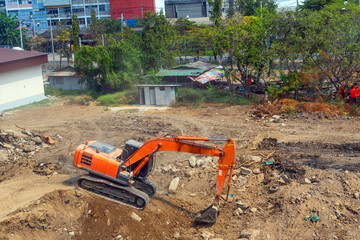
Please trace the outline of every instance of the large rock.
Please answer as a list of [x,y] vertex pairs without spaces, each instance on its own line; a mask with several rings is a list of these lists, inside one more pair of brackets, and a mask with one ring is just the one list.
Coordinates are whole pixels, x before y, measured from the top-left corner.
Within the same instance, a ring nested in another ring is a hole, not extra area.
[[204,160],[202,159],[197,159],[196,161],[196,165],[199,167],[203,166],[204,164]]
[[136,214],[137,213],[132,212],[131,214],[131,218],[132,218],[137,221],[141,221],[143,219],[141,217]]
[[255,156],[247,155],[246,159],[247,157],[247,160],[257,162],[259,162],[263,159],[259,156]]
[[240,169],[240,173],[244,175],[251,175],[252,174],[252,170],[244,167],[241,167]]
[[189,165],[193,168],[197,167],[196,166],[196,157],[192,156],[191,156],[189,160]]
[[179,185],[180,178],[178,177],[174,178],[170,183],[169,188],[169,193],[175,193]]
[[0,162],[3,161],[7,161],[8,159],[8,154],[6,150],[0,150]]

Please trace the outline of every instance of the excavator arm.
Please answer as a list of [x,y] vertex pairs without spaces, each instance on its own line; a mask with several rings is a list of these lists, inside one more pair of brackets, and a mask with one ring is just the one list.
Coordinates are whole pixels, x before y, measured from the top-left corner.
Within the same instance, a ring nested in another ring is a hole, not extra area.
[[[204,155],[215,156],[219,156],[217,175],[217,180],[215,196],[215,203],[218,203],[225,183],[227,175],[230,169],[228,184],[228,189],[227,196],[231,186],[231,182],[235,160],[235,145],[232,139],[220,139],[199,137],[183,136],[179,136],[175,137],[166,137],[154,138],[147,141],[132,155],[122,163],[126,166],[129,166],[138,163],[132,174],[136,176],[149,160],[155,152],[167,151],[183,152]],[[225,147],[221,150],[216,146],[209,146],[192,142],[190,141],[226,141]]]

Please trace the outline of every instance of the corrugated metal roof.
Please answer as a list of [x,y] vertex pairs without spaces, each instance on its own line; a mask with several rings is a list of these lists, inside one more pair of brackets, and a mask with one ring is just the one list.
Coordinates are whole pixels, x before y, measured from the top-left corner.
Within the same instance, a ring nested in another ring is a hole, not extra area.
[[67,77],[68,76],[78,76],[80,77],[84,75],[80,74],[79,74],[75,72],[65,71],[61,71],[57,72],[51,72],[47,75],[50,76],[59,76],[59,77],[63,76]]
[[194,62],[184,65],[184,67],[197,69],[201,69],[208,70],[216,67],[219,66],[211,63],[210,63],[199,61],[195,61],[197,62]]
[[32,51],[15,50],[11,49],[0,48],[0,64],[13,62],[16,61],[23,60],[27,60],[33,58],[41,57],[45,55],[47,58],[47,54],[45,53],[43,53]]
[[202,69],[171,69],[167,70],[162,70],[157,73],[156,76],[160,77],[171,76],[197,76],[203,73],[205,71]]

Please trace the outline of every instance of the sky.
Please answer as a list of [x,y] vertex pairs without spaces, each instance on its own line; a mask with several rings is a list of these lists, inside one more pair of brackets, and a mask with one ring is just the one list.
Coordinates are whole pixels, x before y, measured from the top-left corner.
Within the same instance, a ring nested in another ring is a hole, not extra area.
[[[276,0],[274,1],[278,4],[278,8],[296,8],[297,2],[296,0]],[[304,0],[299,0],[299,4],[301,4],[303,1]]]

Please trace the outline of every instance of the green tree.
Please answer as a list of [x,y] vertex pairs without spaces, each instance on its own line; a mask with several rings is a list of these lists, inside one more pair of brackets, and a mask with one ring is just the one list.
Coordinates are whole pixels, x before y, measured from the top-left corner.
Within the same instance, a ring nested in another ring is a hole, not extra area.
[[83,74],[83,81],[89,84],[91,88],[99,92],[112,92],[127,89],[133,84],[138,82],[139,76],[141,69],[140,52],[134,47],[130,41],[122,41],[107,47],[100,45],[94,47],[86,46],[82,47],[79,51],[75,53],[76,56],[75,61],[75,70]]
[[79,21],[76,14],[73,14],[72,19],[72,29],[71,33],[73,44],[73,50],[74,52],[78,51],[80,47],[79,36],[80,29],[79,25]]
[[16,29],[19,27],[19,23],[16,19],[15,17],[9,17],[4,13],[0,13],[0,45],[20,46],[20,34],[18,30]]
[[60,67],[61,69],[62,57],[66,57],[67,59],[68,64],[71,54],[72,54],[70,37],[71,35],[68,29],[61,29],[57,30],[57,35],[55,40],[59,48],[58,50],[57,50],[60,55]]
[[141,21],[141,25],[143,26],[143,30],[141,34],[141,46],[140,46],[143,56],[143,65],[145,72],[154,69],[167,68],[174,65],[174,52],[169,50],[173,48],[175,32],[173,27],[167,20],[162,12],[158,13],[154,13],[146,12],[145,17]]
[[222,20],[222,8],[223,0],[210,0],[208,1],[210,8],[210,12],[209,10],[210,16],[210,20],[216,25],[214,26],[218,26],[221,24]]
[[299,7],[300,10],[305,10],[318,11],[324,8],[326,4],[327,5],[336,2],[336,0],[305,0]]
[[[255,76],[257,81],[264,72],[268,55],[267,50],[266,32],[261,18],[253,17],[243,17],[237,14],[219,29],[215,27],[211,34],[215,40],[215,43],[219,48],[222,51],[228,52],[230,60],[234,58],[235,59],[235,63],[230,62],[227,67],[227,74],[240,81],[243,86],[247,88],[248,95],[250,96],[250,87],[248,79],[249,76]],[[239,72],[241,77],[236,76],[235,72]],[[235,65],[237,69],[233,69]]]
[[237,12],[244,16],[257,16],[259,12],[258,10],[262,5],[262,8],[267,10],[269,12],[275,12],[277,7],[277,5],[274,0],[236,0],[235,3],[235,8]]
[[28,44],[31,49],[37,51],[41,52],[45,52],[49,50],[50,45],[50,41],[48,39],[38,36],[32,37],[34,38],[29,39]]
[[102,37],[103,31],[102,27],[99,22],[96,16],[96,12],[92,7],[91,12],[91,23],[90,27],[89,32],[92,38],[95,42],[96,45],[102,43]]

